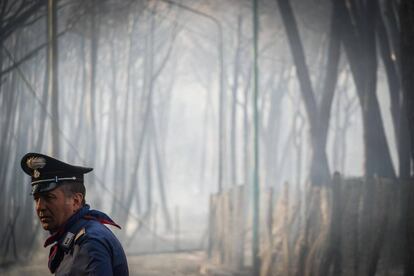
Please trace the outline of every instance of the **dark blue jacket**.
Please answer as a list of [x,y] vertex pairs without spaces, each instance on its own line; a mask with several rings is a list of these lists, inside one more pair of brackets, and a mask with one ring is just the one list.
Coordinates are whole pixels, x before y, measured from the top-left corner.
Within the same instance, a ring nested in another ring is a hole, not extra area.
[[49,264],[50,271],[58,275],[95,275],[99,276],[104,275],[116,275],[118,276],[129,275],[127,261],[124,251],[121,244],[109,228],[103,224],[109,224],[117,226],[106,214],[95,210],[89,210],[89,206],[85,205],[80,211],[70,218],[63,229],[51,237],[46,241],[45,246],[56,240],[55,244],[51,249]]

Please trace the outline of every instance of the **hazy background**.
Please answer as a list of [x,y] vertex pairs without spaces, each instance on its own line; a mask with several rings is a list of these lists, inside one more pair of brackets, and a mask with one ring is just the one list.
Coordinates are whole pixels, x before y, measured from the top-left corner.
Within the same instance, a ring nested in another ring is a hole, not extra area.
[[[3,264],[26,258],[40,247],[45,237],[34,214],[29,179],[20,169],[20,159],[26,152],[39,152],[50,155],[72,164],[94,167],[94,171],[86,177],[87,201],[94,208],[107,212],[125,231],[114,231],[123,240],[127,253],[148,252],[183,249],[205,249],[207,244],[209,195],[244,184],[250,201],[254,167],[253,20],[253,2],[241,0],[215,1],[137,1],[121,0],[90,1],[64,0],[56,1],[56,66],[48,71],[47,44],[47,10],[44,1],[2,1],[1,49],[0,124],[1,141],[0,158],[0,176],[2,185],[0,218],[4,221],[1,227],[0,259]],[[336,171],[347,177],[377,176],[396,177],[401,175],[402,158],[398,151],[402,98],[399,86],[393,86],[387,66],[397,66],[393,24],[397,10],[397,1],[378,1],[375,15],[386,23],[386,40],[365,35],[374,31],[357,26],[370,26],[370,8],[366,1],[356,1],[360,17],[351,17],[362,43],[353,60],[363,69],[352,73],[346,44],[337,46],[338,56],[334,84],[327,113],[316,111],[316,118],[327,118],[327,140],[322,146],[326,153],[329,175]],[[259,1],[258,65],[259,181],[261,189],[274,188],[277,196],[286,181],[298,193],[304,192],[310,180],[311,162],[319,164],[311,129],[309,114],[297,70],[298,65],[292,58],[292,49],[277,1]],[[289,1],[295,16],[316,106],[323,106],[329,79],[332,38],[350,29],[332,29],[332,1],[325,0]],[[365,90],[358,94],[355,79],[359,76]],[[367,171],[369,157],[381,164]],[[375,105],[378,101],[379,113],[369,113]],[[376,144],[372,136],[381,141],[383,135],[385,144]],[[375,144],[371,156],[367,150],[370,144]],[[325,183],[329,179],[322,173],[320,181]],[[361,106],[368,107],[365,117]],[[371,118],[380,123],[369,124]],[[386,42],[388,52],[383,53]],[[373,53],[369,61],[367,53]]]

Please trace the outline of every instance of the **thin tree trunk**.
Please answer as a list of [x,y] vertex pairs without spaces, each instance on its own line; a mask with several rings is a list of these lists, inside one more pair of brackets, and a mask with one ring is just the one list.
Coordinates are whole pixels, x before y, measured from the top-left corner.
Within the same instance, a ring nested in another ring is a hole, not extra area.
[[147,138],[146,159],[145,173],[146,185],[146,212],[150,212],[152,211],[153,201],[153,190],[152,165],[151,146],[150,144],[154,137],[153,136],[153,131],[151,131],[151,136]]
[[206,83],[208,85],[206,89],[207,93],[206,92],[205,104],[203,120],[202,125],[202,138],[201,146],[202,144],[201,161],[200,169],[199,184],[199,190],[202,194],[205,190],[204,186],[205,182],[205,178],[207,170],[207,165],[206,167],[207,159],[207,153],[208,147],[207,143],[208,139],[208,129],[209,129],[208,125],[208,121],[209,115],[213,114],[212,113],[211,102],[211,93],[208,92],[212,89],[210,89],[210,82]]
[[270,107],[268,123],[266,131],[266,146],[267,150],[265,154],[266,160],[266,182],[268,187],[275,187],[278,179],[280,180],[276,173],[278,169],[276,165],[277,163],[278,151],[278,147],[281,135],[280,130],[281,112],[282,100],[285,94],[286,89],[284,84],[286,80],[284,77],[286,69],[282,68],[279,73],[279,74],[276,86],[272,88],[270,99]]
[[[115,61],[117,60],[115,56],[115,45],[111,41],[111,71],[112,75],[111,96],[111,103],[114,105],[111,109],[111,121],[108,122],[113,126],[111,132],[107,133],[111,133],[113,142],[112,149],[113,153],[112,158],[114,160],[113,175],[113,179],[112,181],[115,186],[117,182],[122,183],[126,182],[122,182],[118,175],[122,170],[120,166],[120,146],[119,137],[120,125],[118,122],[118,96],[117,81],[118,77],[117,72],[118,67],[116,65]],[[118,215],[118,203],[114,200],[112,203],[112,210],[113,214]],[[124,194],[125,185],[122,186],[120,193]],[[109,162],[105,162],[104,172],[106,168]],[[120,195],[119,198],[121,200],[124,198]]]
[[231,120],[230,127],[231,127],[230,134],[230,144],[231,166],[231,185],[237,185],[237,173],[238,169],[237,156],[237,149],[236,151],[237,143],[237,137],[236,133],[237,129],[237,122],[236,118],[237,112],[237,104],[239,73],[240,62],[241,42],[242,17],[239,15],[238,19],[237,32],[237,43],[234,61],[232,96]]
[[51,103],[51,112],[52,116],[51,127],[51,135],[52,141],[51,154],[54,156],[59,156],[59,104],[58,81],[58,54],[57,35],[56,37],[58,27],[57,22],[57,13],[56,4],[57,0],[48,0],[48,15],[47,19],[48,21],[47,25],[48,43],[47,65],[48,77],[48,93]]
[[[98,4],[96,0],[93,0],[92,4],[91,27],[90,57],[90,74],[89,101],[88,115],[89,121],[87,143],[88,146],[87,151],[88,157],[88,161],[92,164],[96,163],[97,134],[96,119],[96,91],[98,60],[99,34],[99,25],[97,12]],[[94,178],[94,174],[90,174],[90,187],[92,190],[96,190],[96,186]],[[101,197],[97,196],[93,199],[95,199],[95,205],[97,209],[101,209]]]
[[[253,70],[248,70],[248,73],[246,77],[247,82],[244,89],[244,93],[243,116],[243,162],[244,180],[244,184],[247,186],[250,180],[250,173],[249,175],[250,167],[250,157],[251,159],[249,147],[250,135],[250,129],[249,114],[248,110],[250,94],[251,76],[251,71]],[[250,189],[245,189],[246,193],[250,191]]]
[[171,217],[169,212],[167,198],[167,194],[165,190],[164,172],[161,160],[162,156],[161,158],[159,147],[159,136],[156,130],[155,122],[154,120],[154,116],[151,114],[152,131],[153,139],[152,138],[155,157],[156,167],[156,173],[158,178],[159,188],[160,201],[163,217],[164,215],[165,227],[167,231],[172,231],[172,226]]
[[[130,210],[132,204],[134,193],[138,186],[138,174],[141,162],[145,139],[148,139],[148,130],[151,113],[153,106],[153,98],[154,84],[155,80],[152,78],[154,71],[154,40],[155,20],[154,15],[150,15],[150,32],[149,37],[146,41],[146,47],[144,75],[144,84],[143,88],[147,95],[146,102],[144,110],[144,115],[142,125],[137,144],[136,154],[132,169],[131,175],[129,181],[129,186],[128,193],[124,196],[126,196],[126,204],[127,210]],[[155,11],[155,7],[153,7],[153,11]],[[137,205],[139,206],[139,202]]]
[[[123,113],[122,116],[122,124],[121,137],[118,138],[120,143],[118,146],[121,152],[118,158],[119,162],[119,167],[120,171],[117,175],[117,181],[127,184],[132,185],[138,185],[137,181],[138,181],[137,177],[134,178],[133,182],[127,182],[127,177],[125,176],[129,173],[133,174],[138,175],[138,167],[136,172],[132,172],[127,169],[127,156],[122,154],[127,152],[128,144],[128,131],[131,127],[129,123],[131,104],[131,87],[130,80],[132,72],[132,61],[133,59],[131,54],[133,42],[132,32],[135,25],[135,17],[134,22],[130,25],[128,27],[129,40],[127,45],[127,62],[126,71],[127,73],[125,83],[125,98],[124,103],[122,106]],[[129,186],[125,184],[124,188],[120,191],[120,198],[124,203],[126,199],[127,212],[129,210],[132,204],[133,194],[128,194],[127,188]],[[138,213],[140,213],[140,202],[137,202]],[[122,216],[126,222],[127,218],[126,218],[125,209]],[[139,135],[145,136],[141,132]],[[114,97],[118,97],[115,94]],[[138,119],[136,123],[139,123]]]

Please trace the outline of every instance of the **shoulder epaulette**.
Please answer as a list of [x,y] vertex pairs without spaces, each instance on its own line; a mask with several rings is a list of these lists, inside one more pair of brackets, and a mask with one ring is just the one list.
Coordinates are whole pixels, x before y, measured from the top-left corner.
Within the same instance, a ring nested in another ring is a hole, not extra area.
[[85,234],[86,234],[86,232],[85,228],[83,228],[76,234],[75,238],[75,242],[81,237]]

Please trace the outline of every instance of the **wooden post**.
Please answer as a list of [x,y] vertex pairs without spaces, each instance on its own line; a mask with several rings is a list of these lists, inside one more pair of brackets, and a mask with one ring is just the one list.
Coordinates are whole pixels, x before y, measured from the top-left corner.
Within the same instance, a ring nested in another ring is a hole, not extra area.
[[153,235],[152,246],[153,252],[156,252],[157,244],[157,236],[156,238],[157,232],[157,204],[154,204],[153,211],[152,221],[153,229]]
[[272,238],[272,234],[273,216],[273,197],[274,191],[272,187],[269,187],[267,197],[267,216],[266,220],[268,236],[269,236],[269,242]]
[[235,256],[235,269],[241,269],[243,265],[244,261],[244,247],[245,217],[246,213],[245,212],[244,195],[245,197],[244,186],[238,186],[236,190],[235,205],[234,203],[235,213],[235,230],[234,234],[235,238],[234,248]]
[[341,224],[342,219],[341,202],[341,193],[340,188],[341,179],[340,174],[336,172],[334,175],[332,183],[332,208],[329,228],[328,235],[320,264],[319,271],[318,275],[324,276],[329,274],[330,269],[333,264],[334,270],[334,275],[340,276],[342,271],[341,266]]
[[176,251],[180,250],[180,232],[179,215],[179,207],[178,204],[175,208],[175,244],[174,242]]
[[218,201],[218,213],[217,211],[218,219],[218,224],[217,222],[218,230],[218,243],[219,259],[219,263],[222,264],[224,260],[224,256],[225,230],[225,225],[226,223],[224,219],[226,216],[225,212],[226,212],[224,196],[226,195],[223,192],[219,194]]
[[212,257],[213,244],[214,238],[215,228],[214,224],[215,220],[215,209],[216,211],[214,197],[213,195],[210,195],[209,201],[210,205],[209,211],[208,232],[208,246],[207,250],[208,258],[211,259]]

